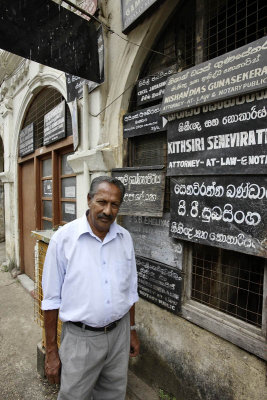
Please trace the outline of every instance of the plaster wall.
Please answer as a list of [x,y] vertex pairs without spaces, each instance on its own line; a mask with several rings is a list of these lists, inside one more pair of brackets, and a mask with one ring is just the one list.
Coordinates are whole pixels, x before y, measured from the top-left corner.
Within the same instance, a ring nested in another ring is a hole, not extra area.
[[266,395],[266,366],[264,361],[252,355],[232,344],[209,332],[144,300],[140,299],[136,306],[136,320],[139,327],[139,334],[141,341],[141,354],[139,358],[131,361],[130,367],[140,378],[144,379],[158,391],[162,390],[167,394],[172,395],[178,400],[263,400]]

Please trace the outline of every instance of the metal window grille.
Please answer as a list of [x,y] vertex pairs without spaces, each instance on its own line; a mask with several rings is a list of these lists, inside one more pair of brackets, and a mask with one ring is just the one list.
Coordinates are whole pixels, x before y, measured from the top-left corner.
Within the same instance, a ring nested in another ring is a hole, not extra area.
[[256,326],[261,328],[262,314],[263,290],[264,269],[265,261],[263,258],[253,256],[206,246],[202,246],[194,244],[193,249],[192,280],[192,289],[191,298]]
[[141,78],[154,73],[166,67],[176,64],[178,69],[185,69],[195,65],[195,10],[194,1],[190,0],[183,3],[182,7],[180,6],[172,17],[170,21],[168,21],[167,27],[153,49],[163,54],[155,54],[151,55],[141,73],[139,78]]
[[132,148],[132,155],[131,166],[137,166],[135,167],[145,166],[162,165],[166,165],[166,133],[158,133],[154,135],[153,140],[151,140],[150,135],[139,136],[135,138]]
[[205,45],[206,59],[208,60],[233,50],[257,39],[267,34],[266,25],[266,11],[267,3],[263,0],[207,0],[206,15],[206,38]]
[[[23,128],[33,122],[35,126],[34,131],[34,142],[35,150],[43,146],[44,117],[45,113],[46,114],[62,101],[64,100],[63,96],[55,89],[51,87],[47,87],[42,90],[37,95],[32,102],[28,110],[23,124]],[[71,118],[70,112],[67,106],[67,136],[72,135]]]

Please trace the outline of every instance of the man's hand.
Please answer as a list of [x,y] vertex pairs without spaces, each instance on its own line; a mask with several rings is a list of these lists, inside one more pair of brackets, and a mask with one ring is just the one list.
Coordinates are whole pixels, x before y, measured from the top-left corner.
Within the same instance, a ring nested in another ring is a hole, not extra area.
[[59,384],[60,382],[60,372],[61,364],[59,356],[58,351],[57,349],[54,350],[46,351],[45,364],[45,373],[49,383],[54,384]]
[[132,332],[131,330],[130,345],[130,357],[137,357],[135,356],[139,355],[140,348],[140,344],[137,333],[134,329]]

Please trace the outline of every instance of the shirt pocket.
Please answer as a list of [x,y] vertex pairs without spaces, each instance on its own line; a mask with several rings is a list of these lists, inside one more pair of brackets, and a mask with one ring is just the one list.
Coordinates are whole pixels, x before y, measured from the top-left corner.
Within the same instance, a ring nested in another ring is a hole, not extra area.
[[119,290],[123,291],[127,291],[130,288],[131,284],[131,259],[126,259],[126,258],[114,262],[115,271],[116,275],[116,279],[118,286]]

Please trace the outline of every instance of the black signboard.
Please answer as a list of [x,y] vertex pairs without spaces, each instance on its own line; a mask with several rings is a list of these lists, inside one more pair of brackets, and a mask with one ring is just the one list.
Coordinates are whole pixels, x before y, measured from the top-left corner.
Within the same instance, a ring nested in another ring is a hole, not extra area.
[[215,111],[208,111],[206,107],[199,107],[199,113],[188,118],[176,119],[168,123],[168,165],[167,175],[204,175],[227,174],[267,174],[267,126],[266,121],[267,91],[260,92],[218,103],[213,107]]
[[177,315],[181,309],[182,278],[177,270],[164,264],[147,259],[143,257],[137,256],[136,261],[138,276],[138,290],[140,297],[141,297]]
[[143,16],[146,14],[147,10],[151,8],[155,3],[159,3],[161,1],[159,0],[121,0],[121,4],[122,24],[122,32],[126,33],[135,26],[138,21]]
[[93,21],[89,22],[51,0],[1,0],[0,5],[0,48],[23,57],[37,62],[95,82],[100,82],[97,37],[97,29]]
[[166,83],[163,101],[161,110],[161,114],[164,115],[204,104],[214,102],[220,99],[224,99],[237,96],[241,94],[255,91],[267,87],[267,70],[266,61],[267,37],[263,38],[218,57],[184,71],[171,76]]
[[34,125],[35,124],[31,123],[21,130],[19,136],[19,156],[22,157],[34,152]]
[[127,138],[135,136],[153,133],[165,130],[167,129],[167,122],[168,122],[166,118],[159,115],[160,109],[160,105],[156,105],[151,107],[140,110],[127,114],[123,115],[123,132],[124,138]]
[[66,78],[67,96],[67,100],[68,102],[72,102],[75,98],[79,99],[83,97],[83,86],[84,82],[86,84],[88,88],[88,92],[90,92],[100,85],[96,83],[91,81],[89,81],[84,79],[70,74],[66,74]]
[[130,232],[134,242],[135,254],[141,256],[160,262],[164,263],[175,268],[182,269],[182,265],[183,247],[181,242],[169,236],[170,217],[170,213],[164,213],[162,218],[156,217],[132,216],[124,216],[122,225]]
[[162,217],[163,211],[164,194],[165,184],[165,174],[163,166],[155,166],[151,167],[142,167],[138,168],[134,167],[112,169],[112,176],[117,178],[124,184],[126,191],[123,202],[120,208],[119,215],[131,215],[154,216]]
[[44,117],[44,130],[43,145],[47,145],[59,140],[66,136],[66,118],[65,101],[63,101],[59,104],[48,113]]
[[210,177],[184,177],[171,179],[171,217],[170,232],[171,236],[181,239],[255,255],[267,258],[267,176],[215,176]]
[[169,76],[173,74],[177,71],[177,66],[173,65],[152,75],[146,77],[142,79],[138,80],[136,88],[137,90],[137,105],[139,106],[147,103],[153,101],[158,100],[162,98],[164,93],[166,83]]
[[83,86],[84,82],[87,85],[89,93],[93,91],[97,86],[104,81],[104,45],[103,38],[102,29],[101,25],[98,29],[98,40],[97,38],[98,44],[99,65],[100,71],[100,82],[98,83],[81,78],[67,73],[66,74],[67,101],[69,102],[73,101],[75,98],[79,99],[83,97]]

